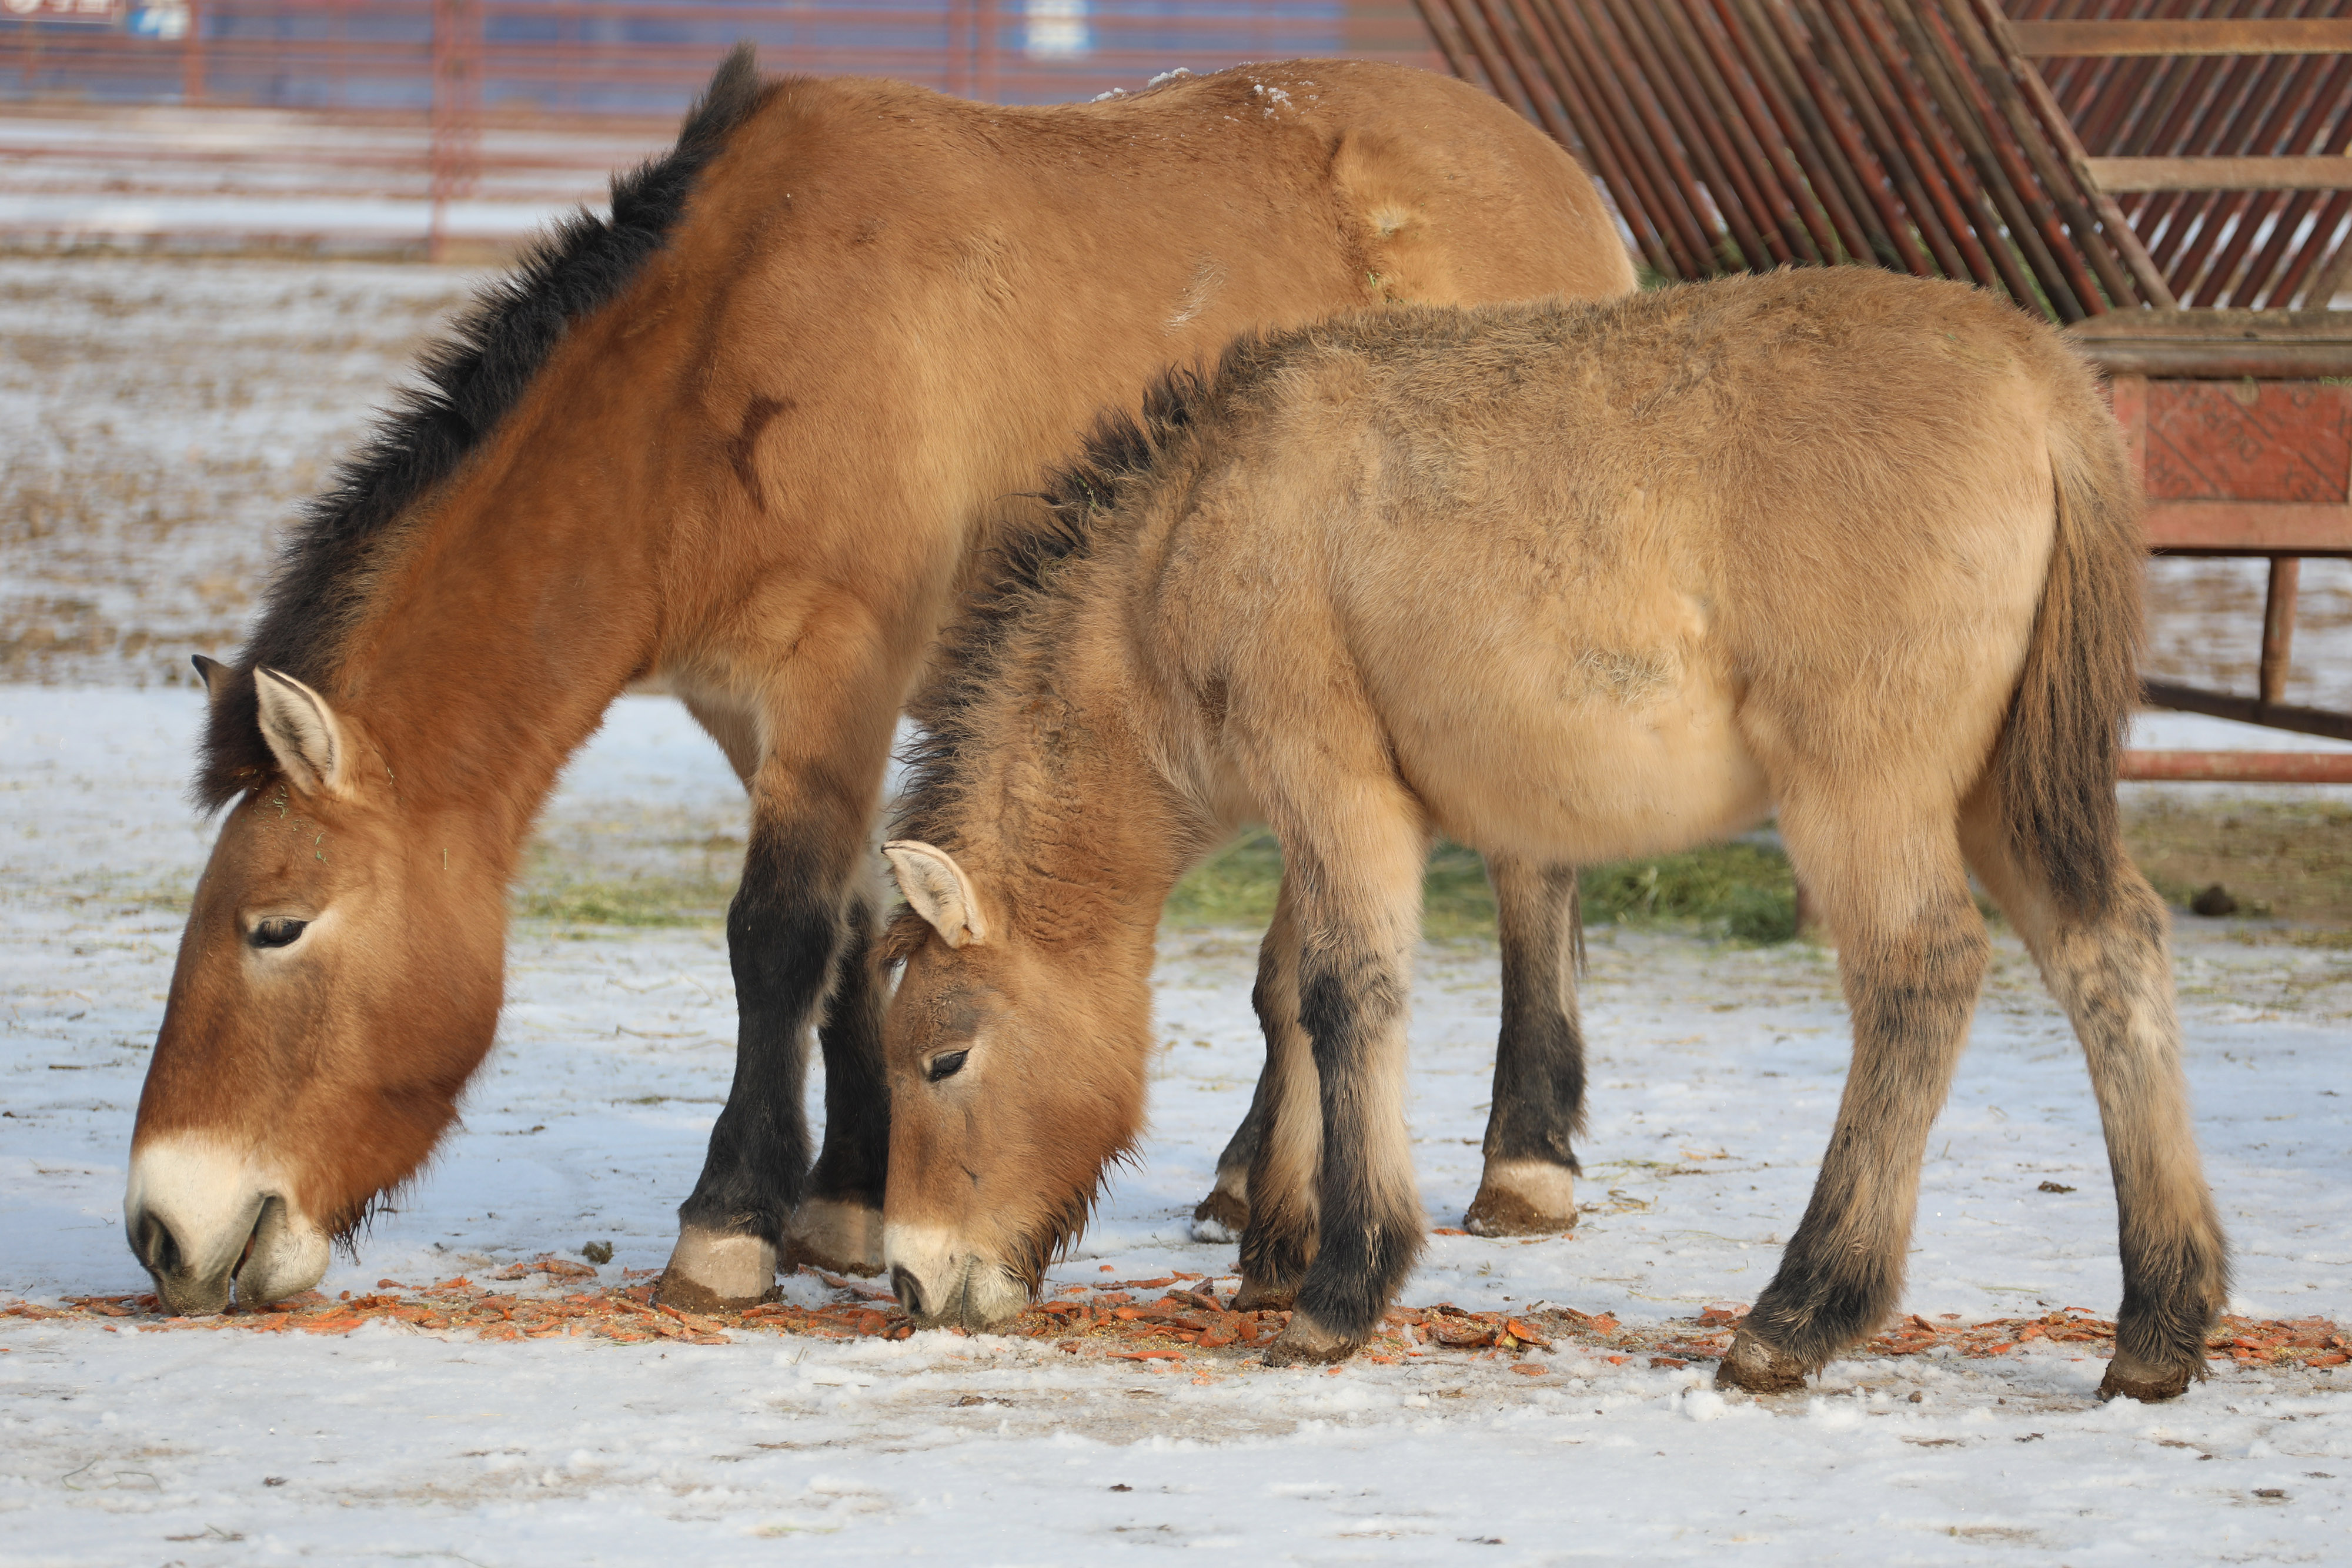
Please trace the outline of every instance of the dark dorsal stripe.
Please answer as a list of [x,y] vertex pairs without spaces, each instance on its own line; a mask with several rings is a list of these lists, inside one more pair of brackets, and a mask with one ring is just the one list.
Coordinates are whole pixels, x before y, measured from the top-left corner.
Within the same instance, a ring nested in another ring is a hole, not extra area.
[[251,670],[266,664],[331,694],[343,639],[363,607],[370,568],[419,501],[449,478],[521,398],[572,323],[616,299],[667,240],[703,172],[765,98],[751,45],[732,50],[686,119],[673,151],[613,180],[609,219],[582,210],[534,244],[509,275],[485,287],[446,340],[420,360],[421,385],[404,391],[362,446],[341,466],[331,487],[310,503],[289,540],[236,671],[211,711],[193,792],[203,810],[215,810],[271,776],[275,767],[259,733]]

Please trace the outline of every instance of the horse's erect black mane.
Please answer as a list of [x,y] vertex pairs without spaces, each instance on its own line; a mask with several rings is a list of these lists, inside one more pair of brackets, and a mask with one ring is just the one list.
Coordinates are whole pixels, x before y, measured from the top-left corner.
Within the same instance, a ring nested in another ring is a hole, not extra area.
[[[404,392],[362,447],[341,465],[331,486],[310,503],[284,549],[259,620],[236,664],[240,677],[265,664],[330,690],[334,655],[365,593],[369,565],[420,499],[449,478],[522,396],[573,322],[616,299],[667,240],[705,169],[766,97],[750,44],[732,51],[685,120],[673,151],[613,180],[609,219],[582,210],[533,246],[510,274],[483,289],[446,339],[421,360],[422,385]],[[270,775],[274,765],[259,735],[252,679],[232,680],[210,714],[194,793],[203,810],[215,810]]]

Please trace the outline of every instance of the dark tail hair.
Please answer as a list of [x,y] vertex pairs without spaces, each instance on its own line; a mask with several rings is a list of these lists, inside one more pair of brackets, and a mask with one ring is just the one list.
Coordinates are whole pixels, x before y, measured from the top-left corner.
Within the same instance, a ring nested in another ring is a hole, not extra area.
[[2023,670],[1996,759],[1997,783],[2015,855],[2041,873],[2062,911],[2077,919],[2095,919],[2107,911],[2123,854],[2116,792],[2125,727],[2139,699],[2144,546],[2139,522],[2139,491],[2116,428],[2095,401],[2083,417],[2054,431],[2050,454],[2054,482],[2055,528],[2052,555]]

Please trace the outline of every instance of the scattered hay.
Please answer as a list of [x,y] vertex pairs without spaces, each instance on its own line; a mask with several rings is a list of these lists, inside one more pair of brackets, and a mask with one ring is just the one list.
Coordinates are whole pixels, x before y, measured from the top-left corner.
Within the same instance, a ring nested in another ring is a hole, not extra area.
[[[693,1313],[654,1302],[655,1281],[602,1286],[559,1295],[530,1296],[484,1288],[461,1276],[415,1289],[384,1279],[376,1292],[331,1300],[318,1294],[205,1318],[163,1318],[153,1294],[67,1297],[59,1307],[17,1300],[0,1305],[0,1319],[101,1322],[113,1331],[349,1333],[373,1321],[436,1334],[466,1333],[485,1343],[565,1337],[629,1343],[728,1344],[736,1334],[904,1341],[917,1331],[888,1292],[811,1269],[835,1293],[824,1306],[766,1303],[738,1312]],[[1640,1358],[1659,1368],[1721,1358],[1747,1307],[1712,1306],[1693,1318],[1628,1328],[1612,1316],[1558,1307],[1475,1312],[1444,1301],[1429,1307],[1392,1307],[1360,1359],[1380,1365],[1439,1359],[1493,1361],[1522,1374],[1543,1370],[1527,1353],[1585,1353],[1619,1366]],[[1083,1359],[1182,1364],[1203,1352],[1230,1362],[1268,1343],[1288,1321],[1287,1311],[1234,1312],[1213,1280],[1181,1271],[1157,1279],[1067,1286],[1054,1299],[1033,1304],[1004,1330]],[[1900,1359],[1948,1348],[1961,1358],[1991,1359],[2033,1343],[2087,1345],[2095,1354],[2111,1355],[2115,1324],[2077,1307],[2039,1316],[1965,1322],[1908,1315],[1847,1357]],[[2254,1320],[2229,1317],[2208,1342],[2208,1357],[2244,1365],[2331,1367],[2352,1360],[2352,1337],[2328,1319]],[[575,1280],[591,1270],[552,1256],[500,1270],[493,1279]]]

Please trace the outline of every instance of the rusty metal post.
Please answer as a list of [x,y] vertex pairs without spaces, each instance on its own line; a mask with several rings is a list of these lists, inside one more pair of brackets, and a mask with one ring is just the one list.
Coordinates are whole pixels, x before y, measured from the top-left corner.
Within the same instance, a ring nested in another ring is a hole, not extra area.
[[2300,570],[2300,558],[2273,556],[2270,564],[2259,668],[2260,702],[2266,707],[2282,705],[2290,662]]
[[1969,281],[1972,274],[1942,226],[1937,203],[1929,194],[1927,183],[1937,179],[1932,165],[1928,165],[1914,128],[1905,124],[1902,136],[1888,120],[1889,109],[1899,118],[1901,110],[1885,101],[1883,80],[1873,81],[1863,70],[1866,49],[1843,31],[1828,0],[1795,0],[1782,10],[1792,24],[1800,23],[1863,131],[1864,139],[1892,183],[1900,209],[1895,223],[1913,227],[1933,256],[1936,271],[1927,273]]
[[1549,84],[1519,39],[1514,37],[1518,18],[1498,16],[1496,0],[1471,0],[1476,6],[1527,108],[1521,110],[1565,148],[1576,149],[1581,139],[1566,117],[1559,93],[1545,90]]
[[947,36],[943,90],[951,97],[969,97],[966,82],[968,0],[949,0],[946,8]]
[[1889,224],[1894,209],[1879,169],[1861,142],[1859,131],[1823,93],[1818,67],[1810,57],[1799,55],[1774,25],[1793,28],[1795,24],[1776,10],[1768,16],[1762,0],[1713,0],[1727,30],[1739,38],[1759,83],[1771,88],[1776,118],[1801,155],[1812,154],[1804,167],[1817,196],[1829,205],[1853,259],[1879,264],[1881,248],[1914,273],[1929,274],[1932,267],[1909,236],[1907,225]]
[[976,0],[973,8],[977,47],[976,97],[982,101],[993,103],[998,100],[999,89],[998,31],[998,8],[996,0]]
[[1765,188],[1766,200],[1791,242],[1808,260],[1833,265],[1841,246],[1824,201],[1813,199],[1807,190],[1792,141],[1777,133],[1779,128],[1759,92],[1755,74],[1731,53],[1721,18],[1713,8],[1713,0],[1685,0],[1681,6],[1667,9],[1666,19],[1682,35],[1695,68],[1701,74],[1724,121]]
[[[2284,204],[2269,241],[2248,267],[2246,278],[2229,298],[2216,302],[2225,306],[2256,306],[2266,300],[2273,308],[2285,306],[2290,291],[2281,287],[2285,267],[2304,246],[2297,243],[2306,222],[2328,204],[2320,193],[2296,193]],[[2340,147],[2352,125],[2352,56],[2336,60],[2323,85],[2317,102],[2340,106],[2333,118],[2324,120],[2324,132],[2315,144]],[[2325,244],[2325,235],[2314,234],[2311,245]]]
[[182,101],[184,106],[202,103],[205,96],[205,66],[204,37],[205,14],[202,0],[187,0],[187,30],[182,44]]
[[430,211],[427,237],[428,258],[437,263],[446,258],[446,222],[447,204],[472,193],[479,175],[479,73],[481,30],[474,0],[435,0],[432,37],[432,89],[427,155]]

